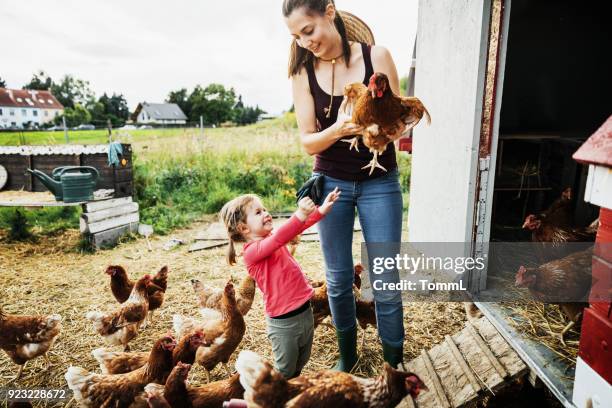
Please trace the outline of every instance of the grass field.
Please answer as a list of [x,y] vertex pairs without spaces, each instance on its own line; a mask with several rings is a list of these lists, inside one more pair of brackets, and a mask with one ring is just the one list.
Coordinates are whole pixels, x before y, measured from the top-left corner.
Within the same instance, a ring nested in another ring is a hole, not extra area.
[[[243,127],[206,129],[201,133],[199,129],[161,129],[118,131],[112,136],[114,140],[132,144],[134,155],[135,198],[141,206],[141,221],[153,225],[157,233],[165,234],[177,228],[186,226],[203,215],[216,213],[226,201],[240,194],[253,193],[260,195],[269,209],[273,211],[291,211],[295,206],[295,191],[310,175],[314,158],[303,152],[294,119],[290,114],[277,119]],[[78,226],[79,209],[72,208],[62,210],[48,209],[25,212],[25,217],[37,233],[53,233]],[[29,143],[63,143],[63,132],[24,132],[25,141]],[[107,137],[103,130],[75,132],[71,140],[75,143],[107,143]],[[402,186],[407,209],[408,187],[410,172],[410,156],[404,153],[398,153]],[[16,216],[15,209],[0,209],[0,228],[8,229]]]

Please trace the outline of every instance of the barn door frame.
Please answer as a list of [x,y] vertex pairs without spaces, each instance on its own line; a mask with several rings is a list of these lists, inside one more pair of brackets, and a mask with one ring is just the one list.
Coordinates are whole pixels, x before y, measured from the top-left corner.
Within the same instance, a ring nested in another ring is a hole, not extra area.
[[[496,155],[498,142],[500,117],[510,16],[511,0],[491,0],[490,10],[489,35],[482,107],[481,129],[478,156],[478,169],[475,182],[476,189],[472,235],[473,249],[473,257],[486,257],[488,253],[488,245],[490,238],[494,186],[495,182]],[[471,292],[476,294],[480,291],[486,289],[487,270],[480,271],[472,270],[469,276],[469,285]]]

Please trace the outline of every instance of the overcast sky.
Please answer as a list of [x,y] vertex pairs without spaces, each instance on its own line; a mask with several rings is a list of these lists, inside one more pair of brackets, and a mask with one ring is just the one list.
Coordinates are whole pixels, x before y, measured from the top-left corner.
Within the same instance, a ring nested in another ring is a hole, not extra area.
[[[175,0],[120,0],[29,0],[0,3],[0,36],[3,40],[0,76],[12,88],[19,88],[29,81],[35,71],[42,69],[56,80],[67,73],[89,81],[96,95],[116,92],[125,95],[131,110],[141,101],[162,102],[170,91],[184,87],[190,90],[197,84],[206,85],[213,82],[234,87],[248,105],[258,104],[269,113],[279,113],[291,106],[290,84],[286,76],[288,49],[291,38],[281,13],[282,0]],[[384,45],[391,51],[401,76],[408,72],[417,22],[417,0],[336,0],[337,7],[351,12],[366,21],[373,31],[377,44]]]

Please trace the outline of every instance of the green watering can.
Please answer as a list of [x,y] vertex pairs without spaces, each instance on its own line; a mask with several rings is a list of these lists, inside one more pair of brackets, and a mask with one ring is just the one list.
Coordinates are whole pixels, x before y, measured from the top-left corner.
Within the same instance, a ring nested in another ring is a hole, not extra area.
[[26,169],[41,181],[54,195],[57,201],[62,201],[69,203],[87,201],[93,200],[93,194],[100,174],[96,168],[87,166],[65,166],[56,168],[52,172],[52,177],[39,170]]

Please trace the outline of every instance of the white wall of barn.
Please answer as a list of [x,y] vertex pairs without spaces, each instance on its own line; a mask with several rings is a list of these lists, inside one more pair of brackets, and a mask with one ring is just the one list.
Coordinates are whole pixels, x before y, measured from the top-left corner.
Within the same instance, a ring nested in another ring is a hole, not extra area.
[[474,213],[475,189],[482,108],[484,75],[486,67],[486,56],[490,7],[490,2],[481,0],[468,2],[449,0],[420,0],[418,20],[415,95],[421,99],[431,114],[432,122],[429,127],[423,122],[414,129],[409,216],[409,238],[411,242],[471,242]]

